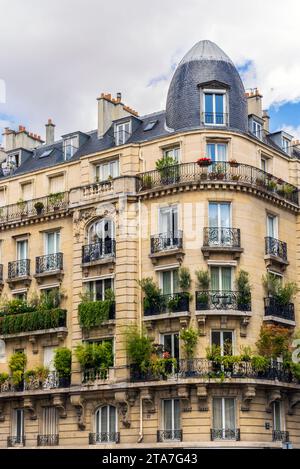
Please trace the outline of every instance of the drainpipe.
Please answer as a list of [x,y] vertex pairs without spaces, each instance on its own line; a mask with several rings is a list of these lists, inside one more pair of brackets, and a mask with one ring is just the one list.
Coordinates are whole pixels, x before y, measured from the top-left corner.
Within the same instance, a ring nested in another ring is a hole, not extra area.
[[[139,197],[138,204],[138,251],[138,280],[141,281],[142,277],[142,241],[141,237],[142,233],[141,228],[141,202]],[[139,437],[137,441],[140,444],[143,440],[143,400],[140,392],[139,408],[140,420]],[[139,330],[142,331],[142,295],[141,288],[138,288],[138,316]],[[140,146],[139,151],[139,160],[143,165],[144,170],[144,161],[142,157],[142,151]]]

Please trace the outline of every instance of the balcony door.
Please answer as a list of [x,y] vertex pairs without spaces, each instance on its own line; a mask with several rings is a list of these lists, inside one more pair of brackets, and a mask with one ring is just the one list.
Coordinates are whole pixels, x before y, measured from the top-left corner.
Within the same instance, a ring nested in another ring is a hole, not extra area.
[[28,241],[27,239],[25,240],[21,240],[17,241],[17,260],[19,261],[26,260],[28,257]]
[[236,416],[235,399],[231,398],[213,398],[213,430],[215,438],[220,439],[235,439],[236,423]]
[[178,244],[178,206],[171,206],[169,207],[159,208],[159,234],[161,237],[161,241],[163,244],[162,248],[165,249],[176,247]]
[[113,221],[109,219],[103,218],[92,225],[89,230],[88,234],[88,238],[89,244],[99,244],[100,249],[101,251],[101,255],[108,254],[112,254],[112,242],[114,238],[114,225]]
[[54,254],[60,252],[60,232],[58,231],[52,231],[54,232],[49,232],[45,233],[45,255],[49,255]]
[[227,266],[217,266],[210,268],[210,272],[211,276],[210,281],[211,288],[210,295],[210,300],[213,307],[217,309],[227,308],[232,302],[232,268]]
[[233,353],[233,331],[228,331],[224,330],[220,331],[213,330],[211,333],[211,342],[212,346],[218,347],[222,356],[227,355],[232,355]]
[[107,405],[100,408],[96,411],[95,418],[96,442],[112,442],[116,440],[117,424],[117,415],[116,408],[111,405]]
[[180,439],[179,435],[180,427],[180,399],[164,399],[162,403],[163,423],[163,428],[164,432],[163,439],[169,440],[173,440]]
[[175,269],[174,270],[170,270],[161,272],[160,277],[160,285],[162,292],[163,295],[173,295],[173,294],[178,292],[178,271],[179,270]]
[[48,443],[51,443],[51,436],[53,437],[58,434],[58,415],[57,408],[52,406],[46,406],[48,407],[43,407],[42,412],[42,435],[49,437],[46,439]]
[[14,409],[13,414],[13,427],[12,429],[13,435],[12,435],[15,439],[15,443],[17,444],[21,444],[23,443],[24,433],[24,409]]
[[222,90],[218,91],[214,90],[204,90],[204,98],[203,102],[204,112],[204,123],[210,125],[225,125],[226,123],[225,115],[226,111],[226,92]]
[[207,143],[207,155],[214,163],[219,162],[226,162],[227,160],[227,144],[225,143]]
[[267,236],[276,239],[278,239],[278,217],[274,215],[268,214],[267,217]]
[[48,369],[52,372],[55,371],[54,361],[55,351],[57,347],[53,346],[45,346],[43,350],[43,366]]
[[178,369],[179,361],[179,334],[177,333],[169,333],[165,334],[161,334],[161,343],[163,347],[164,352],[168,352],[169,353],[171,358],[175,358],[177,362],[175,367],[175,364],[170,370],[170,371],[175,373]]
[[222,203],[210,202],[209,205],[209,246],[217,246],[232,245],[232,238],[230,230],[231,228],[231,204],[226,202]]
[[101,301],[105,300],[106,296],[106,292],[109,290],[113,290],[113,279],[111,278],[106,278],[88,282],[86,284],[86,289],[91,301]]

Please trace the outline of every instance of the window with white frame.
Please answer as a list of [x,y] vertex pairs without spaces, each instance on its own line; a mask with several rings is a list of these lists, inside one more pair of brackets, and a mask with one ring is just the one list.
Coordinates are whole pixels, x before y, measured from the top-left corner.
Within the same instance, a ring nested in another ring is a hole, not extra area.
[[17,444],[23,444],[24,440],[24,409],[18,408],[13,410],[12,427],[12,436],[14,439],[14,443]]
[[171,269],[173,270],[168,270],[160,272],[160,285],[162,292],[162,294],[166,295],[173,294],[178,292],[178,269]]
[[163,436],[164,440],[180,440],[180,399],[162,399],[162,412]]
[[59,229],[54,231],[44,233],[44,245],[45,255],[49,255],[54,254],[60,252],[60,233]]
[[107,278],[103,279],[95,280],[85,282],[85,286],[86,292],[91,300],[92,301],[101,301],[105,300],[107,291],[109,290],[113,290],[114,285],[113,284],[113,278]]
[[210,281],[211,289],[217,291],[225,292],[233,290],[232,289],[232,267],[228,266],[211,266],[210,269]]
[[210,246],[218,246],[222,245],[231,244],[232,240],[230,233],[231,223],[231,203],[225,202],[209,202],[208,212],[209,218],[208,242]]
[[204,124],[211,125],[226,125],[226,90],[203,90],[203,100],[204,120]]
[[115,124],[115,141],[116,145],[121,145],[123,144],[127,141],[131,134],[131,121],[126,121],[126,122]]
[[167,148],[163,150],[163,156],[165,157],[169,157],[173,159],[176,163],[179,163],[180,161],[180,148],[179,146],[175,146],[173,147]]
[[74,137],[69,137],[64,139],[63,146],[64,156],[64,160],[67,161],[72,158],[75,153],[78,149],[78,136],[72,136]]
[[234,335],[233,331],[219,330],[212,330],[211,333],[211,345],[219,348],[222,356],[227,355],[232,355],[233,353],[233,339]]
[[179,360],[179,333],[177,332],[175,333],[169,333],[161,334],[161,345],[163,345],[163,349],[170,354],[171,357],[176,358],[176,360]]
[[19,261],[24,260],[28,258],[28,241],[27,239],[23,239],[21,240],[17,240],[16,244],[17,250],[17,260]]
[[282,402],[280,401],[274,401],[272,405],[273,409],[272,408],[273,424],[273,431],[276,432],[281,432],[284,430],[283,421]]
[[212,143],[208,142],[206,146],[207,150],[207,155],[212,161],[213,162],[226,162],[227,160],[228,148],[228,144],[226,143]]
[[236,439],[235,431],[236,433],[236,403],[234,398],[218,397],[213,398],[213,433],[214,439]]
[[282,138],[282,150],[287,153],[290,153],[290,142],[287,138],[283,137]]
[[262,124],[254,120],[253,119],[252,126],[252,133],[259,139],[263,138],[262,137]]
[[267,216],[267,236],[273,238],[278,239],[278,216],[268,213]]
[[117,415],[116,407],[110,405],[106,405],[101,407],[96,411],[95,416],[95,443],[117,442]]
[[163,244],[162,249],[172,248],[178,246],[178,209],[177,205],[171,205],[173,206],[163,207],[159,208],[158,220],[159,228],[159,233],[161,236],[161,241]]
[[261,168],[264,172],[268,172],[268,159],[263,157],[261,159]]
[[52,406],[47,406],[42,408],[42,435],[50,439],[51,436],[54,436],[58,434],[58,411],[56,407]]
[[88,234],[88,241],[90,244],[95,243],[97,243],[101,241],[104,242],[108,239],[110,240],[114,239],[114,232],[115,232],[113,219],[112,220],[108,218],[103,218],[101,219],[96,221],[89,227]]
[[114,160],[109,161],[96,165],[95,170],[96,182],[100,181],[100,182],[109,180],[109,179],[118,177],[119,175],[119,160]]
[[43,347],[43,366],[51,371],[55,371],[54,362],[55,350],[58,348],[54,346],[47,346]]

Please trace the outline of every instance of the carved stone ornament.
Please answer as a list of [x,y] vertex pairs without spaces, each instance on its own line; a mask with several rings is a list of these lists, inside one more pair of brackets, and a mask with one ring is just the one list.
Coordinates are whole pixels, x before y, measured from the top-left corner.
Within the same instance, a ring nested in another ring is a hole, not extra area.
[[272,406],[273,402],[282,400],[282,396],[280,390],[274,390],[270,392],[267,395],[266,412],[271,413],[272,411]]
[[242,394],[241,411],[249,411],[251,402],[255,397],[256,393],[256,390],[254,386],[246,386],[244,389]]
[[300,393],[293,393],[289,396],[289,400],[288,413],[290,415],[294,414],[295,408],[295,407],[299,402],[300,404]]
[[131,424],[131,418],[130,414],[131,408],[134,404],[136,399],[137,393],[135,392],[130,392],[119,391],[115,392],[115,400],[117,404],[118,408],[119,415],[123,426],[126,428],[130,428]]
[[62,395],[54,395],[52,399],[52,405],[58,409],[60,419],[61,418],[66,418],[67,416],[66,404],[66,400],[64,396]]
[[35,403],[33,398],[29,397],[25,397],[23,403],[23,405],[24,409],[29,411],[30,413],[30,420],[35,420],[37,419],[36,408],[36,403]]
[[71,395],[70,400],[71,404],[75,407],[77,416],[77,422],[79,430],[83,431],[86,427],[85,420],[85,401],[81,399],[81,395]]
[[208,397],[207,386],[205,385],[197,385],[197,392],[196,392],[198,400],[198,410],[202,412],[207,411],[209,410],[208,403]]
[[191,412],[192,410],[191,402],[190,397],[189,386],[180,386],[179,385],[177,394],[179,399],[181,400],[183,409],[183,412]]
[[74,235],[75,235],[77,241],[79,240],[80,236],[83,231],[88,220],[96,215],[96,210],[94,207],[89,209],[83,210],[75,210],[73,216]]
[[156,412],[155,401],[155,396],[153,391],[149,391],[151,390],[148,388],[144,389],[142,389],[140,393],[140,398],[143,402],[144,406],[144,409],[147,414],[153,414]]

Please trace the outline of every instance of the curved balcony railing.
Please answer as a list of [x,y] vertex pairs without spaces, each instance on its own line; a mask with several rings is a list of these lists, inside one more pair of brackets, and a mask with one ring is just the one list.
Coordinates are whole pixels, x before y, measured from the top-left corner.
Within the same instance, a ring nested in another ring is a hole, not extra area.
[[203,310],[226,310],[247,311],[251,311],[251,296],[250,294],[246,297],[238,291],[224,290],[203,290],[201,291],[196,291],[196,310],[200,311]]
[[8,263],[8,279],[11,280],[19,278],[26,277],[30,276],[30,260],[28,259],[21,259],[23,260],[12,261]]
[[179,293],[159,295],[161,296],[154,302],[153,300],[152,302],[146,299],[144,301],[144,315],[147,316],[162,314],[168,312],[172,313],[187,312],[189,311],[189,303],[190,297],[188,293],[184,292],[179,292]]
[[82,246],[82,262],[83,264],[97,261],[103,259],[107,257],[114,257],[116,252],[116,243],[115,239],[109,238],[105,238],[104,240],[100,239],[98,242]]
[[274,256],[284,261],[285,262],[287,262],[287,243],[272,237],[265,237],[265,254]]
[[118,432],[102,432],[100,433],[89,433],[89,443],[90,445],[94,445],[98,443],[111,443],[111,442],[115,443],[119,443],[120,441],[120,433]]
[[178,430],[158,430],[157,433],[157,442],[172,441],[182,441],[182,439],[183,433],[181,429],[176,429]]
[[139,174],[139,191],[143,191],[155,188],[163,188],[169,185],[191,183],[208,183],[214,181],[233,184],[241,184],[253,187],[260,191],[262,191],[294,204],[298,206],[299,204],[297,187],[258,168],[245,164],[237,163],[233,164],[228,162],[214,162],[207,166],[200,166],[195,162],[187,163],[174,165],[160,170],[154,170]]
[[48,434],[46,435],[37,435],[37,446],[58,446],[59,444],[59,435],[57,434]]
[[62,271],[63,269],[63,253],[54,253],[52,254],[36,257],[36,274],[40,274],[55,271]]
[[217,440],[232,440],[239,441],[240,439],[240,430],[238,429],[231,429],[227,428],[225,429],[211,429],[210,431],[211,435],[211,439],[212,441]]
[[240,229],[236,228],[222,227],[204,227],[204,239],[203,243],[204,247],[219,247],[236,248],[240,248],[241,243],[240,240]]
[[160,252],[166,251],[170,249],[176,249],[182,248],[183,234],[182,229],[177,231],[164,233],[160,233],[156,235],[151,235],[151,254],[154,254]]
[[285,305],[279,303],[277,299],[273,297],[267,297],[265,298],[264,299],[264,304],[265,316],[270,316],[279,317],[277,318],[293,321],[295,321],[295,312],[294,305],[293,303],[289,303]]

